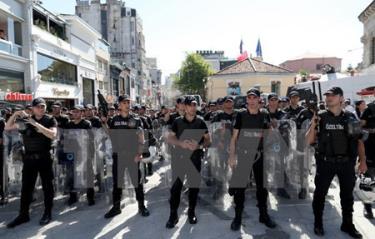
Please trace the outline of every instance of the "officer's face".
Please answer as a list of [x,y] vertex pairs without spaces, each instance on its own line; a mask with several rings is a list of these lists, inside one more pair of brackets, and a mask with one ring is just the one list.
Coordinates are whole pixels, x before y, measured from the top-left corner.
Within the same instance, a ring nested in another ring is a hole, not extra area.
[[275,109],[273,108],[277,108],[279,104],[279,102],[277,98],[271,98],[269,101],[269,107]]
[[52,108],[52,113],[55,114],[59,114],[61,112],[61,108],[57,106],[58,107],[54,106]]
[[185,105],[181,103],[182,104],[177,104],[177,110],[184,111],[185,109]]
[[247,98],[247,103],[248,107],[253,108],[258,108],[259,106],[259,97],[255,95],[248,95]]
[[342,104],[343,100],[343,96],[331,94],[326,94],[325,97],[326,95],[325,101],[326,99],[326,105],[329,107],[333,107],[340,106]]
[[291,99],[291,104],[293,105],[297,105],[299,103],[300,97],[298,96],[292,96]]
[[185,107],[185,111],[188,115],[192,115],[192,116],[196,114],[197,109],[197,105],[196,103],[192,103],[190,104],[186,104]]
[[36,116],[41,116],[45,114],[46,110],[46,105],[42,104],[39,104],[39,105],[32,107],[33,113]]
[[232,109],[233,107],[233,101],[231,100],[226,100],[224,103],[224,108],[227,109]]
[[86,109],[85,112],[85,116],[87,117],[91,117],[95,114],[94,113],[92,109]]
[[119,104],[119,109],[120,111],[124,111],[126,112],[130,111],[130,101],[128,100],[123,100],[125,101],[121,101]]
[[76,120],[81,119],[82,115],[82,114],[81,110],[77,109],[75,109],[71,111],[71,115],[72,113],[71,118],[72,120]]

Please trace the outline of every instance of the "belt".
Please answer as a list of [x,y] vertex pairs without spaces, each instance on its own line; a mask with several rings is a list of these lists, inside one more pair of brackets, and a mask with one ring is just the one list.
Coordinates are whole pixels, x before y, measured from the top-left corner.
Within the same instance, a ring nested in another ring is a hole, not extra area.
[[335,156],[331,157],[326,157],[322,158],[324,159],[324,161],[332,163],[345,163],[349,161],[351,159],[347,156]]

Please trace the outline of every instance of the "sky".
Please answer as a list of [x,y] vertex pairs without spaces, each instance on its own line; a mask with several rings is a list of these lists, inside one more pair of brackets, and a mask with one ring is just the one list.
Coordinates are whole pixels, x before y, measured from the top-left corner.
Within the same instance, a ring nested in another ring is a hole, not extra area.
[[[198,50],[218,50],[225,51],[225,55],[229,58],[236,58],[239,54],[239,46],[242,38],[244,45],[244,49],[254,56],[258,39],[261,41],[264,61],[277,65],[287,60],[306,53],[314,53],[343,58],[342,68],[346,69],[349,64],[355,66],[362,61],[363,46],[360,40],[363,34],[363,25],[358,19],[359,15],[373,0],[232,0],[126,0],[125,5],[136,9],[143,21],[144,33],[146,41],[146,57],[157,57],[159,67],[162,71],[164,76],[177,72],[187,53],[194,52]],[[75,0],[43,0],[43,6],[54,13],[67,13],[74,14]]]

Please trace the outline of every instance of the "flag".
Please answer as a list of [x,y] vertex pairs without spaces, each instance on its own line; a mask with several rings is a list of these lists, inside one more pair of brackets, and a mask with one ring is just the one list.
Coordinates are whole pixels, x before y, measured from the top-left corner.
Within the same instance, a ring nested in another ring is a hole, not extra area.
[[248,59],[248,55],[247,51],[244,51],[237,59],[238,62],[244,61],[244,60]]
[[262,49],[260,39],[258,39],[257,48],[256,46],[256,51],[257,57],[262,57]]
[[241,38],[240,47],[240,54],[243,54],[243,41]]

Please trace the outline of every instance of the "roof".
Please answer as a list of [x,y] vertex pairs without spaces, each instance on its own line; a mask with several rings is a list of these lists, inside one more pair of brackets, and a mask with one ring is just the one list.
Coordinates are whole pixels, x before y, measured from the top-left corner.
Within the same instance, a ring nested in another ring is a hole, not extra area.
[[267,63],[257,59],[251,58],[247,58],[246,60],[239,62],[236,63],[227,67],[220,71],[213,75],[239,74],[237,73],[292,73],[291,71],[282,67]]
[[372,1],[366,8],[358,17],[358,18],[361,22],[365,22],[369,17],[370,16],[373,14],[374,14],[375,10],[375,1]]
[[288,61],[292,61],[304,59],[309,59],[326,58],[333,58],[342,59],[334,56],[333,56],[321,54],[315,53],[307,52],[303,54],[292,58],[287,60]]

